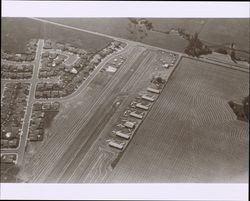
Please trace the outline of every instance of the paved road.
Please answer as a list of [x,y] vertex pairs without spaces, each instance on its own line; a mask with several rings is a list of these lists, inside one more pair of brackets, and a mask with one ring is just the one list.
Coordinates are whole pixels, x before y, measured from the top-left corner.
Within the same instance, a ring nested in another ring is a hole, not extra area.
[[[32,111],[32,106],[35,100],[35,90],[36,84],[39,80],[38,78],[38,74],[40,63],[41,53],[44,45],[43,40],[39,40],[38,43],[36,58],[35,57],[33,75],[32,79],[28,80],[23,80],[30,83],[31,83],[31,87],[30,94],[28,101],[28,105],[24,120],[23,131],[21,138],[20,146],[15,150],[1,150],[2,153],[16,153],[19,155],[18,160],[18,164],[22,164],[23,156],[25,151],[25,147],[27,139],[29,126],[29,122]],[[32,19],[45,22],[64,27],[94,34],[110,38],[124,42],[128,44],[130,44],[142,46],[152,49],[159,50],[166,50],[165,49],[152,46],[144,44],[137,42],[126,40],[121,38],[115,37],[100,33],[86,30],[73,27],[40,19],[32,18]],[[101,63],[98,67],[96,71],[94,71],[90,77],[90,79],[79,87],[77,91],[76,91],[72,94],[64,98],[60,99],[54,99],[60,101],[65,101],[75,97],[76,96],[81,93],[92,80],[101,69],[101,68],[105,62],[107,62],[110,57],[106,57]],[[230,64],[221,63],[218,61],[215,63],[219,63],[224,66],[229,67]],[[212,61],[209,61],[208,59],[204,58],[206,62],[212,63],[216,64]],[[113,55],[114,56],[115,56],[122,52],[120,52]],[[176,53],[178,52],[170,51],[169,52]],[[48,101],[53,101],[53,99],[49,99]],[[185,54],[177,53],[180,55],[184,55]]]
[[122,50],[114,53],[113,54],[106,57],[100,62],[96,68],[90,75],[78,88],[78,89],[71,94],[65,97],[59,98],[41,99],[38,100],[41,101],[46,102],[57,101],[61,101],[63,102],[68,101],[73,98],[74,98],[80,94],[90,83],[100,71],[106,63],[118,56],[123,54],[124,53],[131,51],[131,48],[134,46],[130,43],[128,43],[126,47]]
[[33,104],[35,101],[35,91],[37,82],[39,81],[38,76],[39,69],[41,56],[42,51],[44,43],[44,41],[43,40],[39,40],[36,52],[36,55],[34,63],[33,74],[32,78],[28,81],[25,81],[31,84],[30,86],[29,99],[28,97],[27,108],[25,114],[20,141],[18,148],[15,149],[1,150],[1,153],[13,153],[18,154],[17,164],[20,165],[22,164],[23,159],[26,145],[27,141],[28,134],[29,128],[29,123],[31,116],[32,112],[32,108]]
[[[131,55],[129,60],[125,63],[123,67],[118,70],[116,76],[113,76],[111,80],[102,87],[104,87],[101,91],[101,93],[97,94],[93,97],[91,102],[87,101],[82,107],[86,108],[84,109],[78,107],[79,112],[75,114],[74,118],[68,119],[63,119],[59,120],[61,125],[62,123],[67,124],[67,128],[59,133],[58,129],[54,131],[57,132],[52,136],[56,138],[59,135],[60,147],[46,145],[46,150],[50,150],[49,153],[43,153],[46,151],[41,149],[40,153],[41,157],[38,162],[42,161],[42,164],[35,167],[35,172],[33,180],[35,182],[39,181],[39,182],[43,180],[49,172],[51,170],[55,167],[57,161],[61,158],[64,153],[68,152],[67,149],[71,150],[72,146],[70,146],[72,140],[75,139],[76,135],[81,135],[82,132],[81,131],[84,126],[89,120],[97,111],[100,106],[102,105],[105,98],[109,97],[112,90],[119,83],[120,79],[124,74],[128,70],[127,65],[131,65],[135,58],[131,59],[141,52],[141,50],[132,51],[130,50],[129,54]],[[63,173],[59,169],[66,167],[67,169],[67,165],[63,166],[59,165],[56,172]],[[63,159],[62,163],[66,162],[68,165],[70,161],[69,162],[70,154],[67,158]],[[84,144],[84,142],[78,139],[78,143]],[[55,126],[57,126],[58,122],[55,122]],[[75,150],[75,146],[78,150],[78,147],[73,145]],[[75,159],[72,156],[71,159]],[[52,164],[51,161],[55,161]],[[84,137],[84,134],[81,136]],[[71,151],[68,153],[72,153]],[[76,154],[77,152],[73,153]]]
[[[48,20],[35,18],[30,18],[32,19],[47,23],[48,23],[59,26],[76,30],[93,34],[105,37],[110,38],[114,40],[117,40],[128,43],[132,43],[146,47],[151,49],[158,50],[164,50],[166,51],[166,49],[161,48],[146,44],[138,42],[132,41],[117,37],[93,31],[91,31],[84,29],[74,27],[67,25],[59,24],[61,23],[52,22]],[[235,65],[229,64],[231,63],[226,63],[225,61],[221,61],[217,60],[216,63],[215,62],[211,60],[211,58],[205,56],[207,55],[203,55],[204,61],[208,63],[216,64],[221,64],[219,65],[227,67],[230,65],[232,68],[237,67],[242,67],[244,68],[246,66],[242,66],[239,64]],[[183,53],[177,52],[171,50],[167,50],[169,52],[176,53],[182,56],[189,56]]]

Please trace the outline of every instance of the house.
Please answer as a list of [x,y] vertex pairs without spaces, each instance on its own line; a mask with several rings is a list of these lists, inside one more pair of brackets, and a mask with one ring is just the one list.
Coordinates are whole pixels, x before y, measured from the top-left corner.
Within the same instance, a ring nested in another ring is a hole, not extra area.
[[17,75],[16,73],[11,73],[10,76],[11,79],[16,79]]
[[34,56],[32,55],[27,55],[27,56],[26,60],[29,61],[30,61],[34,60]]
[[45,57],[49,57],[49,52],[47,51],[43,53],[42,55],[43,59]]
[[17,71],[20,71],[18,72],[24,71],[24,67],[22,65],[18,65],[17,67]]
[[23,79],[23,74],[19,73],[18,73],[16,78],[19,79]]
[[9,146],[9,141],[4,139],[1,139],[1,148],[8,148]]
[[43,97],[47,98],[51,97],[51,91],[44,91],[43,93]]
[[41,91],[43,91],[45,87],[45,83],[38,83],[36,87],[36,90]]
[[59,92],[57,91],[51,91],[51,97],[54,98],[59,97]]
[[18,139],[13,139],[9,141],[9,147],[14,148],[18,147]]
[[72,72],[70,73],[77,74],[78,71],[74,68],[73,68],[69,71]]
[[23,74],[24,78],[26,78],[27,79],[32,77],[32,73],[30,72],[24,72]]
[[35,97],[38,98],[42,98],[43,96],[43,92],[39,91],[36,91],[35,93]]
[[49,103],[43,103],[42,109],[45,110],[50,110],[51,104]]
[[100,62],[102,57],[98,54],[96,54],[91,61],[92,63],[97,64]]
[[52,83],[46,83],[45,87],[47,91],[48,90],[52,90],[53,89],[53,85],[55,84]]
[[50,110],[53,111],[59,111],[60,105],[60,103],[59,102],[55,102],[51,104],[51,106]]
[[33,104],[33,111],[38,111],[42,110],[42,103],[39,103],[37,102]]
[[162,66],[167,69],[168,67],[169,69],[169,64],[166,63]]
[[49,71],[48,73],[47,71],[47,77],[51,77],[54,76],[54,72],[53,71]]
[[40,78],[46,78],[47,76],[47,72],[40,72],[39,75]]
[[16,155],[12,154],[3,154],[1,157],[1,163],[15,163],[16,161]]
[[54,53],[50,53],[49,56],[50,59],[54,59],[59,55],[55,53]]
[[43,135],[41,135],[40,130],[36,129],[38,130],[31,131],[33,132],[29,134],[29,140],[32,141],[42,141],[43,139]]
[[32,73],[33,66],[31,65],[23,65],[24,71],[27,72],[31,71]]
[[64,45],[60,43],[56,43],[55,45],[57,49],[64,50],[65,50],[65,45]]

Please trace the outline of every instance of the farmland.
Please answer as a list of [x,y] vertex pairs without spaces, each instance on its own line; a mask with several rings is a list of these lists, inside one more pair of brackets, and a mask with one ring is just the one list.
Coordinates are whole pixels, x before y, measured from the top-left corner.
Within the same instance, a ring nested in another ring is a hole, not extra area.
[[31,38],[35,38],[54,39],[59,42],[64,43],[69,43],[75,46],[83,49],[89,52],[96,52],[102,49],[108,45],[112,40],[108,38],[95,35],[74,30],[52,25],[47,23],[36,21],[32,19],[26,18],[2,18],[2,49],[8,52],[17,53],[22,53],[26,50],[26,45]]
[[[162,19],[164,18],[148,18],[153,24],[153,29],[165,32],[172,30],[176,30],[180,28],[191,34],[198,32],[201,39],[210,45],[219,45],[228,44],[233,42],[236,43],[238,49],[249,51],[249,46],[247,42],[245,42],[249,40],[249,19],[226,19],[188,18],[184,19],[180,18]],[[88,18],[84,19],[74,18],[49,18],[50,21],[57,22],[62,24],[69,25],[75,27],[98,32],[130,40],[139,41],[151,45],[176,51],[183,52],[185,47],[186,47],[187,43],[183,38],[175,34],[165,34],[153,31],[149,31],[147,37],[139,39],[133,34],[129,30],[131,23],[127,18]]]
[[65,18],[50,18],[47,20],[75,27],[107,34],[113,36],[122,38],[130,40],[137,41],[147,44],[176,51],[183,52],[184,48],[186,47],[187,43],[184,39],[176,35],[167,35],[162,33],[152,32],[148,32],[148,36],[140,40],[136,35],[132,34],[129,30],[131,23],[127,18],[105,18],[101,19],[97,18],[90,18],[86,19],[72,18],[65,19]]
[[248,147],[248,124],[237,120],[234,114],[226,102],[234,97],[245,96],[248,92],[248,74],[246,73],[192,60],[193,59],[184,58],[171,77],[159,98],[137,132],[133,140],[120,160],[108,180],[108,182],[232,182],[247,181]]
[[[139,32],[143,32],[139,25],[132,32],[134,21],[126,18],[120,19],[49,19],[69,26],[50,22],[41,19],[11,18],[4,18],[2,28],[4,27],[2,52],[8,65],[2,66],[7,73],[2,83],[14,83],[21,78],[9,76],[9,72],[22,72],[25,68],[19,65],[22,62],[30,64],[31,78],[19,81],[31,83],[19,149],[15,150],[3,150],[7,154],[14,154],[17,168],[14,174],[18,177],[6,179],[34,183],[75,183],[140,182],[245,182],[247,173],[248,129],[248,123],[238,119],[228,102],[248,95],[249,66],[244,66],[231,60],[230,55],[212,54],[197,58],[193,58],[181,53],[185,48],[189,40],[177,32],[179,28],[187,30],[192,34],[197,31],[212,44],[221,43],[202,34],[207,25],[212,26],[214,20],[202,19],[151,19],[155,28],[147,30],[142,38]],[[238,33],[244,39],[247,35],[232,31],[222,43],[228,43],[235,39],[237,48],[245,44],[236,41]],[[215,21],[220,30],[224,30],[222,21]],[[13,156],[4,156],[3,160],[9,162]],[[33,51],[25,52],[30,43]],[[247,28],[242,20],[240,27]],[[232,22],[232,27],[237,28],[237,24]],[[2,172],[10,177],[8,172]],[[217,37],[224,37],[222,33]],[[143,23],[143,18],[138,23]],[[10,70],[9,64],[13,65]]]

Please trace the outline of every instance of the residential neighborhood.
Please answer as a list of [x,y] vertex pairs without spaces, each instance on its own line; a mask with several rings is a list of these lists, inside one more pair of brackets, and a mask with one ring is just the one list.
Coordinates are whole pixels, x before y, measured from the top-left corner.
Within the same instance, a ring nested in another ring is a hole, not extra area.
[[48,115],[52,112],[54,116],[59,112],[60,104],[59,102],[44,103],[40,102],[37,102],[33,104],[33,109],[29,127],[29,130],[28,139],[30,142],[35,141],[42,141],[44,136],[46,124],[46,120],[48,124]]
[[37,45],[37,39],[32,39],[27,43],[26,48],[23,53],[14,54],[12,53],[6,52],[2,50],[1,51],[1,59],[4,61],[22,62],[30,62],[34,60],[35,58],[36,51]]
[[1,78],[4,79],[30,79],[32,77],[33,69],[33,65],[31,64],[8,64],[3,62],[1,66]]
[[19,142],[20,136],[22,132],[22,126],[25,113],[27,106],[27,100],[29,93],[29,83],[22,83],[18,82],[20,83],[8,83],[6,84],[1,103],[1,148],[7,149],[12,148],[17,148],[19,144]]

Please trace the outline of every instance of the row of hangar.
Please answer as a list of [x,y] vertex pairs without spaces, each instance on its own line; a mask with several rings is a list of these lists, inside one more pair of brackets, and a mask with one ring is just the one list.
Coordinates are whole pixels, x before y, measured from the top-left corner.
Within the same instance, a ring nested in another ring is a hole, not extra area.
[[[151,96],[147,94],[143,94],[145,95],[141,95],[141,100],[144,100],[144,102],[139,102],[133,101],[131,104],[132,107],[135,108],[135,110],[132,111],[130,110],[125,111],[124,116],[127,116],[132,117],[138,120],[142,120],[145,116],[147,111],[149,110],[152,105],[152,103],[158,98],[153,95]],[[139,123],[136,121],[127,120],[119,127],[124,127],[130,130],[134,130],[135,132],[136,125]],[[132,132],[126,133],[121,130],[117,130],[119,131],[113,131],[114,134],[119,137],[128,141],[131,137]],[[114,140],[110,140],[112,141],[109,141],[109,146],[121,150],[123,150],[125,143],[121,143]],[[155,94],[160,94],[160,91],[161,90],[149,87],[147,89],[148,92]],[[146,112],[137,112],[136,109],[140,109],[140,110],[144,110]],[[145,102],[146,100],[146,104]]]

